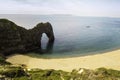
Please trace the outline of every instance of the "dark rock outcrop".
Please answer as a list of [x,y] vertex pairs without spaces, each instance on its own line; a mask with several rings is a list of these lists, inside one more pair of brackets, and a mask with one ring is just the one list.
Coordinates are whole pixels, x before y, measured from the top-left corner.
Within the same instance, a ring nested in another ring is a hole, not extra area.
[[28,30],[24,28],[17,25],[11,21],[10,21],[6,19],[0,19],[0,53],[4,53],[6,55],[7,53],[22,52],[26,52],[38,49],[41,49],[41,38],[43,33],[45,33],[49,39],[48,44],[50,44],[51,45],[54,41],[54,35],[53,30],[51,24],[47,22],[48,23],[40,23],[36,25],[33,29],[30,29]]

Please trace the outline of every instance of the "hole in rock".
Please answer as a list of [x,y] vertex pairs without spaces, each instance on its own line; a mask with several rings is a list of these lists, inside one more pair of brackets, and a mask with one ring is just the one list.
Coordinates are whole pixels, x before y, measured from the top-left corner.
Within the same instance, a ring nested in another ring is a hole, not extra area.
[[42,49],[46,49],[46,47],[48,42],[48,38],[46,34],[44,33],[42,34],[41,43],[41,47]]

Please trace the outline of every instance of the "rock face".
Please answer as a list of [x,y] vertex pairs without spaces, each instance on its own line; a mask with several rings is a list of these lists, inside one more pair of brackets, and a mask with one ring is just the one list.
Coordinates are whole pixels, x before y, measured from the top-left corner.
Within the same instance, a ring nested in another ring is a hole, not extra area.
[[49,39],[48,44],[50,45],[48,45],[49,47],[52,43],[53,45],[54,39],[54,35],[53,30],[51,24],[47,22],[48,23],[40,23],[36,25],[33,29],[30,29],[28,30],[24,28],[17,25],[11,21],[10,21],[6,19],[0,19],[0,53],[4,53],[5,55],[9,53],[20,52],[26,52],[38,49],[41,49],[41,38],[43,33],[45,33]]

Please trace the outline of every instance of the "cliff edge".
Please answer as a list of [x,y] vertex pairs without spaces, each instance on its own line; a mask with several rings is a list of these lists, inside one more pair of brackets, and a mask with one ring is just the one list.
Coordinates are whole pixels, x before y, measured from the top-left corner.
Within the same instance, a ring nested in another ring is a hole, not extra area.
[[26,52],[31,51],[37,49],[41,49],[41,38],[43,33],[45,33],[49,39],[48,43],[53,43],[54,41],[54,35],[52,27],[50,23],[49,22],[45,23],[41,23],[37,24],[34,28],[28,30],[22,27],[17,25],[13,22],[7,19],[0,19],[0,53],[4,53],[2,54],[7,55],[8,53],[12,54],[10,53],[21,52]]

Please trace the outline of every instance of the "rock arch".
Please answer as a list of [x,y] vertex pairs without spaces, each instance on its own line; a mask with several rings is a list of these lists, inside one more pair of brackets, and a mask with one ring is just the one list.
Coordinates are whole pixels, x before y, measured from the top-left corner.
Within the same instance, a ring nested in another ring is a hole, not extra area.
[[50,23],[49,22],[45,23],[40,23],[36,25],[37,26],[33,28],[32,31],[32,32],[36,32],[32,34],[34,34],[34,42],[36,42],[35,45],[39,46],[41,49],[41,41],[42,35],[44,32],[47,36],[49,40],[48,39],[48,43],[53,43],[55,38],[54,39],[54,35],[52,27]]
[[45,33],[47,36],[49,40],[48,39],[48,43],[47,47],[50,48],[50,47],[52,48],[54,41],[55,40],[53,31],[52,26],[49,22],[45,23],[41,23],[37,24],[34,28],[28,30],[15,24],[15,23],[6,19],[0,19],[0,53],[2,53],[6,55],[8,53],[13,54],[11,53],[20,52],[25,52],[32,51],[37,49],[41,49],[41,38],[43,33]]

